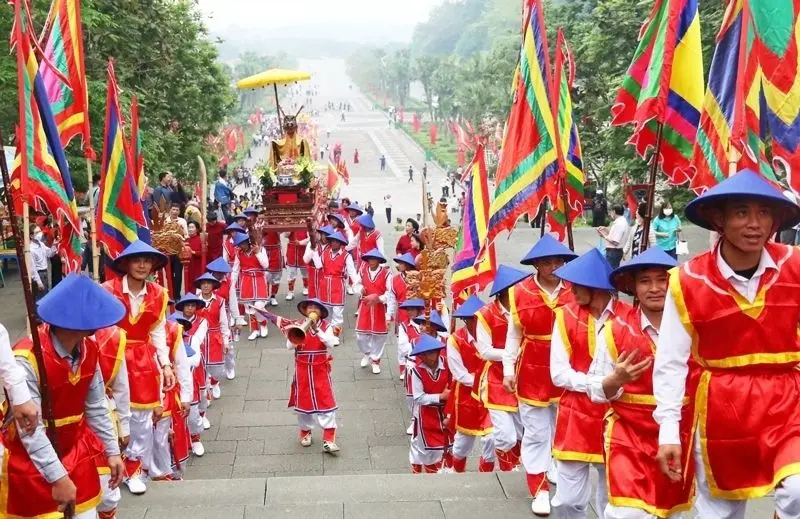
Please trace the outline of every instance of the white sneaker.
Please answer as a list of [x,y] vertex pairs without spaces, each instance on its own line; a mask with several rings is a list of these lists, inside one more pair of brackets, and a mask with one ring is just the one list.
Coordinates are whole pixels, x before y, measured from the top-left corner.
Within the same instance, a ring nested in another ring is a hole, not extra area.
[[141,476],[133,476],[135,477],[128,478],[125,482],[127,487],[131,494],[138,495],[144,494],[146,491],[146,486],[144,481]]
[[211,385],[211,394],[213,399],[219,399],[221,396],[221,389],[219,383],[218,383]]
[[288,301],[293,300],[294,296],[295,295],[291,292],[288,292],[285,298]]
[[270,301],[271,306],[278,306],[278,303],[276,298],[271,296]]
[[557,470],[554,464],[551,464],[550,468],[547,470],[546,474],[546,478],[549,483],[555,485],[557,482]]
[[240,340],[240,332],[238,329],[233,332],[233,341],[235,342],[239,342]]
[[340,448],[335,442],[323,441],[323,451],[326,453],[330,454],[334,454],[340,451]]
[[226,369],[226,377],[228,380],[232,380],[234,379],[236,375],[235,372],[235,368],[229,368],[231,369]]
[[545,517],[550,515],[551,511],[550,498],[548,490],[540,490],[536,495],[532,502],[531,509],[534,515],[541,517]]
[[203,416],[202,419],[202,423],[204,430],[206,430],[210,429],[211,425],[211,424],[207,416]]
[[413,435],[414,429],[413,420],[412,420],[407,429],[406,432],[407,435]]
[[372,363],[371,370],[372,368],[372,373],[377,375],[381,373],[380,365],[376,363]]
[[266,338],[268,335],[268,326],[265,324],[261,325],[260,324],[260,329],[259,333],[261,338]]
[[455,473],[455,470],[451,467],[441,467],[438,471],[438,473],[443,474],[450,474]]
[[192,453],[196,456],[201,457],[205,454],[205,450],[203,445],[202,443],[198,441],[199,442],[192,442],[191,446],[192,450]]
[[302,291],[302,295],[305,296],[307,296],[309,293],[307,288],[304,288]]
[[257,339],[259,336],[259,331],[257,330],[253,331],[252,331],[248,338],[249,341],[253,341]]
[[302,437],[301,437],[300,441],[300,445],[304,447],[308,447],[312,444],[313,440],[311,434],[309,434]]
[[352,288],[348,286],[346,290],[346,293],[349,295],[354,295],[354,292]]
[[361,368],[365,368],[370,364],[370,360],[368,356],[364,356],[361,360],[360,362],[360,366]]

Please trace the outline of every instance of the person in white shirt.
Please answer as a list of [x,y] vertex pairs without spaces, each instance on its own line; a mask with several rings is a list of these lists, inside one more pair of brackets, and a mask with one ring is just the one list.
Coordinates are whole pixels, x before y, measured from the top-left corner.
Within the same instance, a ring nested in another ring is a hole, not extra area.
[[39,423],[39,413],[31,398],[30,392],[28,388],[24,370],[15,361],[7,330],[4,326],[0,324],[0,377],[11,405],[14,418],[24,433],[29,434],[33,433]]
[[38,226],[34,226],[31,232],[30,249],[29,274],[34,284],[33,289],[36,302],[43,297],[47,292],[49,287],[49,280],[48,271],[49,259],[55,256],[57,252],[57,246],[48,247],[43,240],[43,233]]
[[[800,517],[800,413],[796,412],[800,395],[800,343],[796,340],[800,309],[800,255],[797,248],[772,242],[775,233],[800,222],[800,209],[758,173],[747,169],[730,177],[691,202],[686,208],[685,217],[699,226],[717,231],[720,236],[713,249],[690,260],[671,274],[655,357],[653,383],[657,405],[653,416],[660,427],[658,459],[662,472],[676,482],[685,476],[684,457],[694,456],[697,482],[696,510],[700,518],[743,519],[748,501],[774,493],[776,516],[781,519]],[[684,440],[680,434],[687,417],[682,416],[683,402],[687,395],[702,412],[696,415],[695,436]]]
[[597,232],[604,239],[605,243],[606,258],[612,268],[618,267],[622,259],[627,237],[630,227],[624,215],[624,208],[618,204],[612,208],[615,217],[610,229],[603,227],[598,227]]

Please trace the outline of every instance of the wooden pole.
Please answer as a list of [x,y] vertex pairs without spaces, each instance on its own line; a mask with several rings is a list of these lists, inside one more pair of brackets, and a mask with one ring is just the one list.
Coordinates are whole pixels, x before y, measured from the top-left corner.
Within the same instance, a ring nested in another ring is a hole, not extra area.
[[275,83],[274,85],[273,83],[276,106],[276,111],[278,120],[278,124],[279,128],[283,133],[282,127],[281,116],[281,112],[279,104],[279,99],[277,87],[277,83]]
[[[39,382],[42,419],[51,444],[56,454],[60,459],[60,452],[49,392],[49,388],[40,338],[38,332],[30,274],[25,250],[29,254],[30,249],[28,214],[28,203],[23,203],[24,221],[24,236],[20,236],[20,230],[16,214],[14,210],[14,202],[11,192],[11,182],[4,151],[2,134],[0,132],[0,170],[5,188],[6,204],[13,234],[18,265],[20,271],[24,297],[27,313],[27,324],[31,331],[32,351],[36,363],[34,368],[37,372]],[[74,514],[74,508],[70,505],[63,513],[65,518],[71,518]]]
[[540,238],[544,237],[545,231],[546,217],[548,206],[548,199],[545,199],[541,207],[542,209],[541,215],[539,216],[540,234]]
[[97,283],[99,280],[100,252],[97,243],[97,233],[94,198],[93,193],[93,181],[92,164],[90,159],[86,158],[87,173],[88,179],[89,209],[89,220],[92,257],[92,277]]
[[647,210],[644,219],[640,250],[643,251],[649,247],[649,232],[652,219],[655,196],[656,177],[660,163],[660,154],[663,132],[663,126],[660,122],[657,128],[657,132],[654,156],[651,166],[648,183],[647,202]]
[[569,214],[569,209],[568,200],[565,183],[562,179],[562,185],[561,194],[562,200],[565,210],[565,217],[568,242],[569,249],[574,251],[574,240],[571,219],[570,221]]
[[197,158],[200,171],[201,183],[201,193],[200,197],[202,229],[201,230],[201,260],[202,270],[204,273],[207,263],[207,249],[208,251],[207,236],[207,171],[202,157],[198,156]]

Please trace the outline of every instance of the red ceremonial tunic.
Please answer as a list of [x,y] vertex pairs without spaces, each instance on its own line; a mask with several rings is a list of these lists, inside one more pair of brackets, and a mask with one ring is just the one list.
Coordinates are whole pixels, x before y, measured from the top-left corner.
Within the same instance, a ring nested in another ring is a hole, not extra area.
[[[444,402],[437,404],[419,405],[417,409],[418,419],[415,420],[413,438],[421,436],[423,444],[426,450],[445,450],[451,446],[450,434],[445,424]],[[450,384],[452,377],[442,356],[443,367],[433,374],[419,363],[415,363],[414,367],[411,371],[411,376],[421,380],[424,393],[429,394],[439,394],[445,391]]]
[[[503,387],[503,374],[502,361],[484,361],[484,365],[473,390],[479,396],[484,406],[488,409],[512,412],[518,412],[518,402],[515,394],[507,392]],[[483,326],[491,335],[492,347],[496,349],[505,349],[506,338],[508,323],[499,302],[494,301],[481,308],[475,315],[479,326]]]
[[240,266],[237,289],[239,294],[239,301],[243,303],[248,303],[256,301],[269,299],[269,289],[266,275],[267,271],[260,264],[254,247],[247,253],[239,251],[238,257]]
[[[606,476],[610,503],[615,506],[639,508],[652,515],[665,518],[672,514],[688,510],[691,506],[694,481],[693,463],[681,482],[674,483],[660,471],[657,460],[659,427],[652,416],[656,406],[652,381],[653,365],[635,381],[624,385],[621,397],[610,404],[612,412],[606,415],[605,448]],[[640,312],[634,311],[627,321],[617,317],[606,323],[603,332],[611,359],[616,362],[619,355],[626,352],[637,351],[639,360],[655,355],[655,345],[646,331],[642,331]],[[691,409],[685,405],[681,427],[681,443],[687,446],[691,433]],[[682,464],[684,468],[690,455],[689,449],[684,449]]]
[[[414,342],[420,337],[421,333],[419,328],[409,321],[400,324],[407,336],[409,341],[412,345],[412,350]],[[413,395],[411,385],[411,376],[405,376],[406,397],[412,397]],[[415,365],[419,360],[415,357],[411,357],[412,361]]]
[[359,231],[359,239],[357,249],[357,267],[360,267],[362,255],[376,248],[377,248],[378,240],[381,236],[381,232],[376,229],[369,231],[362,228]]
[[232,236],[227,238],[223,242],[223,255],[228,263],[229,265],[233,265],[238,252],[238,248],[233,244]]
[[283,267],[283,260],[281,250],[281,244],[280,235],[276,232],[264,232],[263,237],[262,245],[268,257],[268,266],[267,271],[271,273],[278,273],[282,271]]
[[399,272],[397,274],[393,275],[391,281],[391,289],[396,301],[397,314],[395,317],[397,323],[404,323],[408,321],[408,315],[406,309],[400,309],[399,305],[406,301],[407,297],[407,286],[404,274]]
[[322,263],[322,268],[317,271],[317,296],[321,301],[327,305],[336,306],[343,306],[345,297],[346,261],[348,255],[342,247],[336,254],[331,248],[324,247],[320,255]]
[[208,255],[208,261],[212,261],[222,256],[223,244],[224,237],[223,233],[226,226],[225,222],[218,221],[213,223],[211,222],[207,223],[206,230],[208,247],[207,251]]
[[[108,398],[113,398],[113,387],[125,356],[125,349],[126,343],[125,332],[116,325],[111,327],[99,330],[94,335],[94,339],[98,347],[99,364],[104,381]],[[89,430],[95,452],[95,462],[99,474],[110,474],[105,448],[102,442],[93,432]],[[115,427],[118,437],[120,436],[119,421],[115,413],[110,411],[109,416],[112,423]]]
[[[71,368],[69,359],[62,359],[56,352],[50,336],[50,326],[45,324],[38,328],[48,385],[48,389],[57,438],[61,453],[60,460],[77,489],[75,512],[79,514],[96,507],[101,502],[101,489],[88,425],[84,416],[86,399],[98,366],[98,346],[92,338],[83,339],[80,349],[80,362],[75,373]],[[62,517],[57,511],[58,506],[51,496],[52,486],[43,477],[30,459],[18,434],[15,423],[12,419],[2,431],[3,457],[3,468],[0,472],[0,518],[23,518]],[[32,351],[33,344],[30,337],[26,337],[13,346],[15,357],[24,358],[36,369],[37,364]]]
[[224,304],[228,304],[230,298],[231,282],[231,278],[230,274],[227,274],[220,283],[220,287],[214,292],[215,296],[223,300]]
[[[201,355],[200,364],[192,371],[193,381],[193,395],[191,405],[199,404],[201,397],[206,397],[205,392],[207,388],[207,381],[206,360],[201,352],[196,352]],[[184,332],[184,343],[191,344],[193,338],[204,319],[197,314],[192,320],[192,329],[188,332]],[[208,340],[206,338],[204,342]]]
[[[176,382],[172,389],[166,392],[163,405],[164,409],[162,416],[167,417],[171,416],[171,430],[172,434],[171,447],[173,466],[177,466],[188,460],[191,450],[191,436],[188,426],[188,417],[181,415],[180,383]],[[168,320],[167,325],[167,343],[170,348],[170,361],[175,364],[178,348],[185,348],[183,337],[183,327],[177,323]]]
[[204,267],[202,263],[202,244],[201,237],[200,234],[187,238],[186,244],[192,251],[191,257],[185,267],[185,278],[188,285],[193,285],[195,279],[204,273]]
[[202,353],[205,365],[210,366],[223,365],[225,361],[225,355],[224,351],[225,343],[221,327],[221,313],[224,301],[215,295],[211,301],[207,303],[205,308],[199,309],[196,312],[197,317],[205,319],[208,324],[208,333],[206,339],[203,344]]
[[[318,287],[319,269],[315,268],[313,260],[306,264],[308,284],[308,298],[318,298]],[[327,249],[326,245],[317,244],[316,250],[321,258]]]
[[[596,463],[603,463],[603,418],[609,406],[593,403],[585,392],[577,392],[565,390],[560,398],[554,436],[553,457],[563,461],[576,461]],[[596,338],[596,322],[587,308],[573,302],[556,310],[556,323],[569,357],[570,366],[576,371],[588,373],[595,352]],[[614,315],[625,319],[630,311],[626,304],[615,299],[613,310]]]
[[683,324],[692,339],[691,359],[687,395],[694,395],[696,430],[701,439],[701,452],[712,497],[726,499],[752,499],[768,495],[783,478],[800,473],[800,414],[796,411],[800,398],[800,345],[797,339],[797,330],[800,319],[800,254],[796,248],[769,242],[765,248],[779,269],[767,269],[761,279],[756,298],[752,304],[742,297],[719,272],[716,248],[691,260],[679,268],[670,278],[670,290]]
[[[472,395],[473,388],[454,380],[455,386],[450,396],[454,399],[453,414],[454,426],[457,431],[470,436],[483,436],[492,432],[492,425],[488,410],[484,407],[482,403]],[[480,374],[485,362],[479,356],[473,340],[469,337],[466,327],[462,327],[450,336],[450,343],[459,353],[467,371],[474,376],[474,384],[478,382]]]
[[564,389],[554,387],[550,374],[550,351],[551,335],[555,318],[555,309],[573,302],[574,298],[568,286],[563,286],[554,300],[537,285],[534,276],[530,276],[512,288],[510,300],[514,306],[512,312],[523,333],[516,367],[517,379],[517,396],[520,401],[532,406],[545,407],[557,402]]
[[286,266],[291,267],[304,267],[303,257],[305,250],[305,245],[302,245],[298,242],[309,239],[306,231],[295,231],[289,233],[285,261]]
[[[294,407],[296,412],[309,414],[330,412],[336,410],[337,406],[334,394],[330,375],[332,358],[328,353],[327,347],[322,341],[315,330],[309,328],[304,342],[295,348],[295,373],[292,384],[288,403],[288,407]],[[328,331],[328,323],[323,321],[321,326],[323,330]]]
[[[387,305],[378,301],[374,304],[370,305],[362,298],[359,304],[359,312],[356,327],[356,332],[384,335],[388,332],[386,321],[386,317]],[[384,267],[379,267],[376,271],[372,271],[365,262],[360,269],[360,274],[364,291],[364,295],[372,295],[385,296],[387,292],[387,283],[389,275],[388,269]]]
[[129,382],[132,409],[139,410],[153,409],[161,405],[161,382],[160,371],[157,363],[155,346],[151,343],[150,332],[165,317],[169,299],[167,291],[158,284],[151,282],[146,283],[147,292],[136,316],[132,316],[130,303],[128,295],[122,292],[123,277],[107,280],[103,285],[126,307],[126,317],[118,324],[126,333],[126,360]]

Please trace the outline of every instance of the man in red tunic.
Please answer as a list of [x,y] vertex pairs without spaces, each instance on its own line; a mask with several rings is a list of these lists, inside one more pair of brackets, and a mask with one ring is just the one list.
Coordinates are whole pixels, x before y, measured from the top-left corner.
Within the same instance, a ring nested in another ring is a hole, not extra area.
[[42,391],[39,384],[38,370],[44,369],[48,383],[47,389],[61,460],[57,455],[41,421],[31,435],[20,431],[11,414],[7,414],[2,433],[2,473],[0,479],[4,499],[0,500],[0,517],[30,518],[59,517],[68,506],[79,519],[96,518],[95,507],[101,502],[102,494],[90,434],[94,433],[103,445],[110,474],[109,487],[114,490],[122,481],[125,467],[120,457],[118,438],[109,417],[97,343],[90,337],[96,330],[117,324],[125,315],[125,307],[88,277],[70,274],[38,303],[38,315],[43,324],[36,329],[42,349],[43,365],[36,363],[31,337],[22,339],[13,348],[16,361],[25,373],[28,388],[36,408],[40,407]]
[[306,266],[303,260],[305,248],[309,241],[308,233],[305,231],[295,231],[287,233],[287,240],[288,238],[285,260],[286,267],[288,268],[288,288],[286,300],[292,300],[294,297],[295,284],[298,277],[302,279],[303,290],[301,295],[308,296],[308,274]]
[[313,246],[311,238],[306,245],[302,258],[306,268],[308,280],[308,292],[309,298],[317,298],[318,285],[318,281],[320,269],[317,267],[313,258],[315,252],[320,258],[327,247],[327,236],[334,231],[333,227],[326,225],[316,231],[317,241]]
[[475,345],[476,321],[475,315],[486,303],[473,294],[453,313],[453,317],[464,320],[465,325],[450,336],[447,343],[447,364],[453,377],[452,402],[453,413],[451,419],[455,423],[450,427],[455,429],[453,448],[453,471],[465,473],[467,457],[471,451],[477,438],[482,439],[481,457],[479,463],[479,472],[493,472],[496,457],[494,443],[492,437],[492,424],[488,411],[479,400],[473,397],[473,388],[485,363],[479,356]]
[[383,255],[384,247],[384,241],[380,231],[376,229],[375,224],[372,218],[369,214],[363,214],[355,220],[360,226],[359,232],[350,243],[350,247],[356,249],[356,266],[360,269],[360,264],[363,254],[374,249],[379,250]]
[[[391,277],[391,288],[392,296],[390,300],[391,305],[388,309],[387,320],[395,319],[396,326],[408,321],[408,317],[405,310],[398,308],[398,305],[402,304],[407,298],[407,292],[406,273],[412,270],[416,270],[416,264],[414,258],[411,254],[404,254],[394,258],[398,272]],[[401,365],[405,364],[401,362]]]
[[493,435],[500,471],[512,471],[519,463],[522,434],[522,427],[519,417],[517,396],[503,388],[503,353],[506,343],[507,327],[513,311],[510,288],[531,274],[502,264],[498,269],[490,294],[494,300],[476,312],[476,347],[484,365],[477,385],[473,390],[489,411],[493,427]]
[[520,419],[524,428],[521,449],[521,457],[527,476],[528,487],[533,499],[532,510],[535,515],[544,516],[550,514],[550,497],[548,479],[555,482],[555,473],[546,474],[553,464],[551,450],[558,399],[562,391],[553,386],[550,376],[550,343],[556,308],[572,302],[571,290],[553,273],[556,269],[578,256],[549,234],[545,234],[522,260],[522,264],[535,266],[536,272],[513,287],[512,297],[515,310],[514,317],[509,323],[503,359],[504,389],[516,393],[519,403]]
[[317,297],[327,308],[331,317],[330,324],[333,328],[335,334],[339,336],[343,322],[345,295],[345,285],[346,279],[350,279],[355,287],[361,290],[361,281],[353,263],[353,259],[344,249],[347,243],[346,239],[340,232],[334,231],[327,238],[327,246],[317,251],[312,251],[311,256],[314,266],[318,269],[317,280]]
[[165,322],[169,297],[167,291],[156,283],[147,281],[148,277],[166,265],[167,257],[142,241],[136,241],[127,247],[112,263],[112,268],[122,276],[106,281],[103,286],[125,306],[126,313],[119,325],[126,333],[126,358],[130,388],[132,412],[130,426],[130,441],[125,451],[126,483],[131,493],[140,494],[146,491],[142,470],[146,470],[153,442],[153,410],[161,405],[162,382],[165,389],[171,388],[176,382],[166,342]]
[[[770,242],[776,232],[794,226],[800,219],[800,208],[756,172],[744,170],[717,185],[687,205],[686,216],[693,223],[720,233],[713,249],[690,260],[671,275],[655,358],[653,381],[657,405],[654,417],[660,428],[658,457],[663,472],[676,482],[683,476],[683,453],[690,450],[696,462],[697,492],[696,508],[699,517],[732,518],[744,517],[747,500],[767,496],[773,489],[777,515],[781,519],[800,517],[800,414],[796,411],[800,395],[800,344],[796,338],[800,314],[800,255],[797,248]],[[684,397],[695,397],[694,437],[685,442],[680,438]]]
[[574,302],[557,309],[552,334],[550,357],[550,374],[554,385],[565,390],[560,399],[552,455],[557,461],[557,490],[553,502],[568,517],[585,517],[591,496],[590,469],[593,465],[599,474],[595,510],[604,510],[607,502],[605,471],[603,464],[603,418],[608,406],[594,403],[588,397],[589,374],[599,370],[595,355],[595,344],[604,324],[615,317],[626,319],[631,307],[614,297],[614,288],[609,281],[611,267],[597,248],[593,249],[556,270],[554,274],[564,281],[570,282]]
[[387,261],[379,249],[372,249],[362,256],[363,263],[359,271],[359,275],[362,285],[362,289],[356,326],[356,337],[359,348],[363,356],[360,363],[361,368],[365,368],[370,365],[373,374],[381,373],[380,362],[384,352],[390,316],[387,312],[387,308],[392,306],[391,278],[388,269],[382,265]]
[[279,233],[270,231],[263,234],[262,246],[266,253],[268,260],[267,275],[267,279],[269,286],[269,301],[271,306],[278,306],[277,298],[284,265],[280,235]]
[[206,270],[210,273],[220,282],[220,286],[215,291],[215,296],[221,298],[225,303],[227,310],[231,340],[229,342],[227,351],[225,357],[225,372],[227,380],[233,380],[235,377],[235,361],[236,357],[235,344],[239,339],[239,327],[245,324],[239,310],[238,295],[232,283],[231,277],[232,269],[223,258],[218,258],[207,265]]
[[246,218],[243,217],[226,227],[224,233],[223,250],[222,257],[227,264],[232,266],[238,251],[238,250],[234,242],[236,235],[248,233],[247,232],[246,228],[238,222],[246,222]]
[[209,262],[221,257],[223,254],[223,242],[226,225],[224,221],[219,221],[218,216],[216,211],[209,211],[207,218],[208,220],[206,228],[208,246],[207,247],[207,261]]
[[250,334],[248,340],[253,341],[260,337],[264,338],[268,336],[268,330],[266,321],[259,319],[251,306],[261,310],[265,309],[270,297],[270,290],[267,275],[267,271],[269,267],[269,259],[263,247],[256,247],[252,245],[248,234],[235,235],[234,242],[239,249],[233,267],[232,282],[237,288],[239,300],[246,308],[246,312],[249,317]]
[[[655,406],[652,385],[652,362],[668,286],[669,272],[677,263],[660,248],[652,247],[615,270],[611,277],[612,284],[622,292],[635,296],[640,305],[626,320],[616,318],[607,322],[597,342],[596,353],[599,370],[590,377],[588,392],[594,403],[610,403],[612,412],[606,416],[605,445],[605,461],[609,498],[604,514],[607,519],[628,518],[636,519],[676,517],[690,508],[694,483],[693,471],[689,470],[683,480],[673,482],[660,472],[656,457],[658,446],[658,426],[652,416]],[[684,441],[690,437],[691,419],[682,424],[681,436]],[[692,416],[688,404],[684,410],[684,416]]]
[[225,371],[225,364],[231,342],[229,323],[225,300],[215,294],[221,284],[212,274],[207,273],[194,280],[194,284],[198,291],[199,296],[205,304],[205,308],[198,308],[197,315],[205,320],[208,324],[207,336],[202,348],[202,353],[206,366],[212,399],[217,399],[221,398],[221,388],[219,382]]

